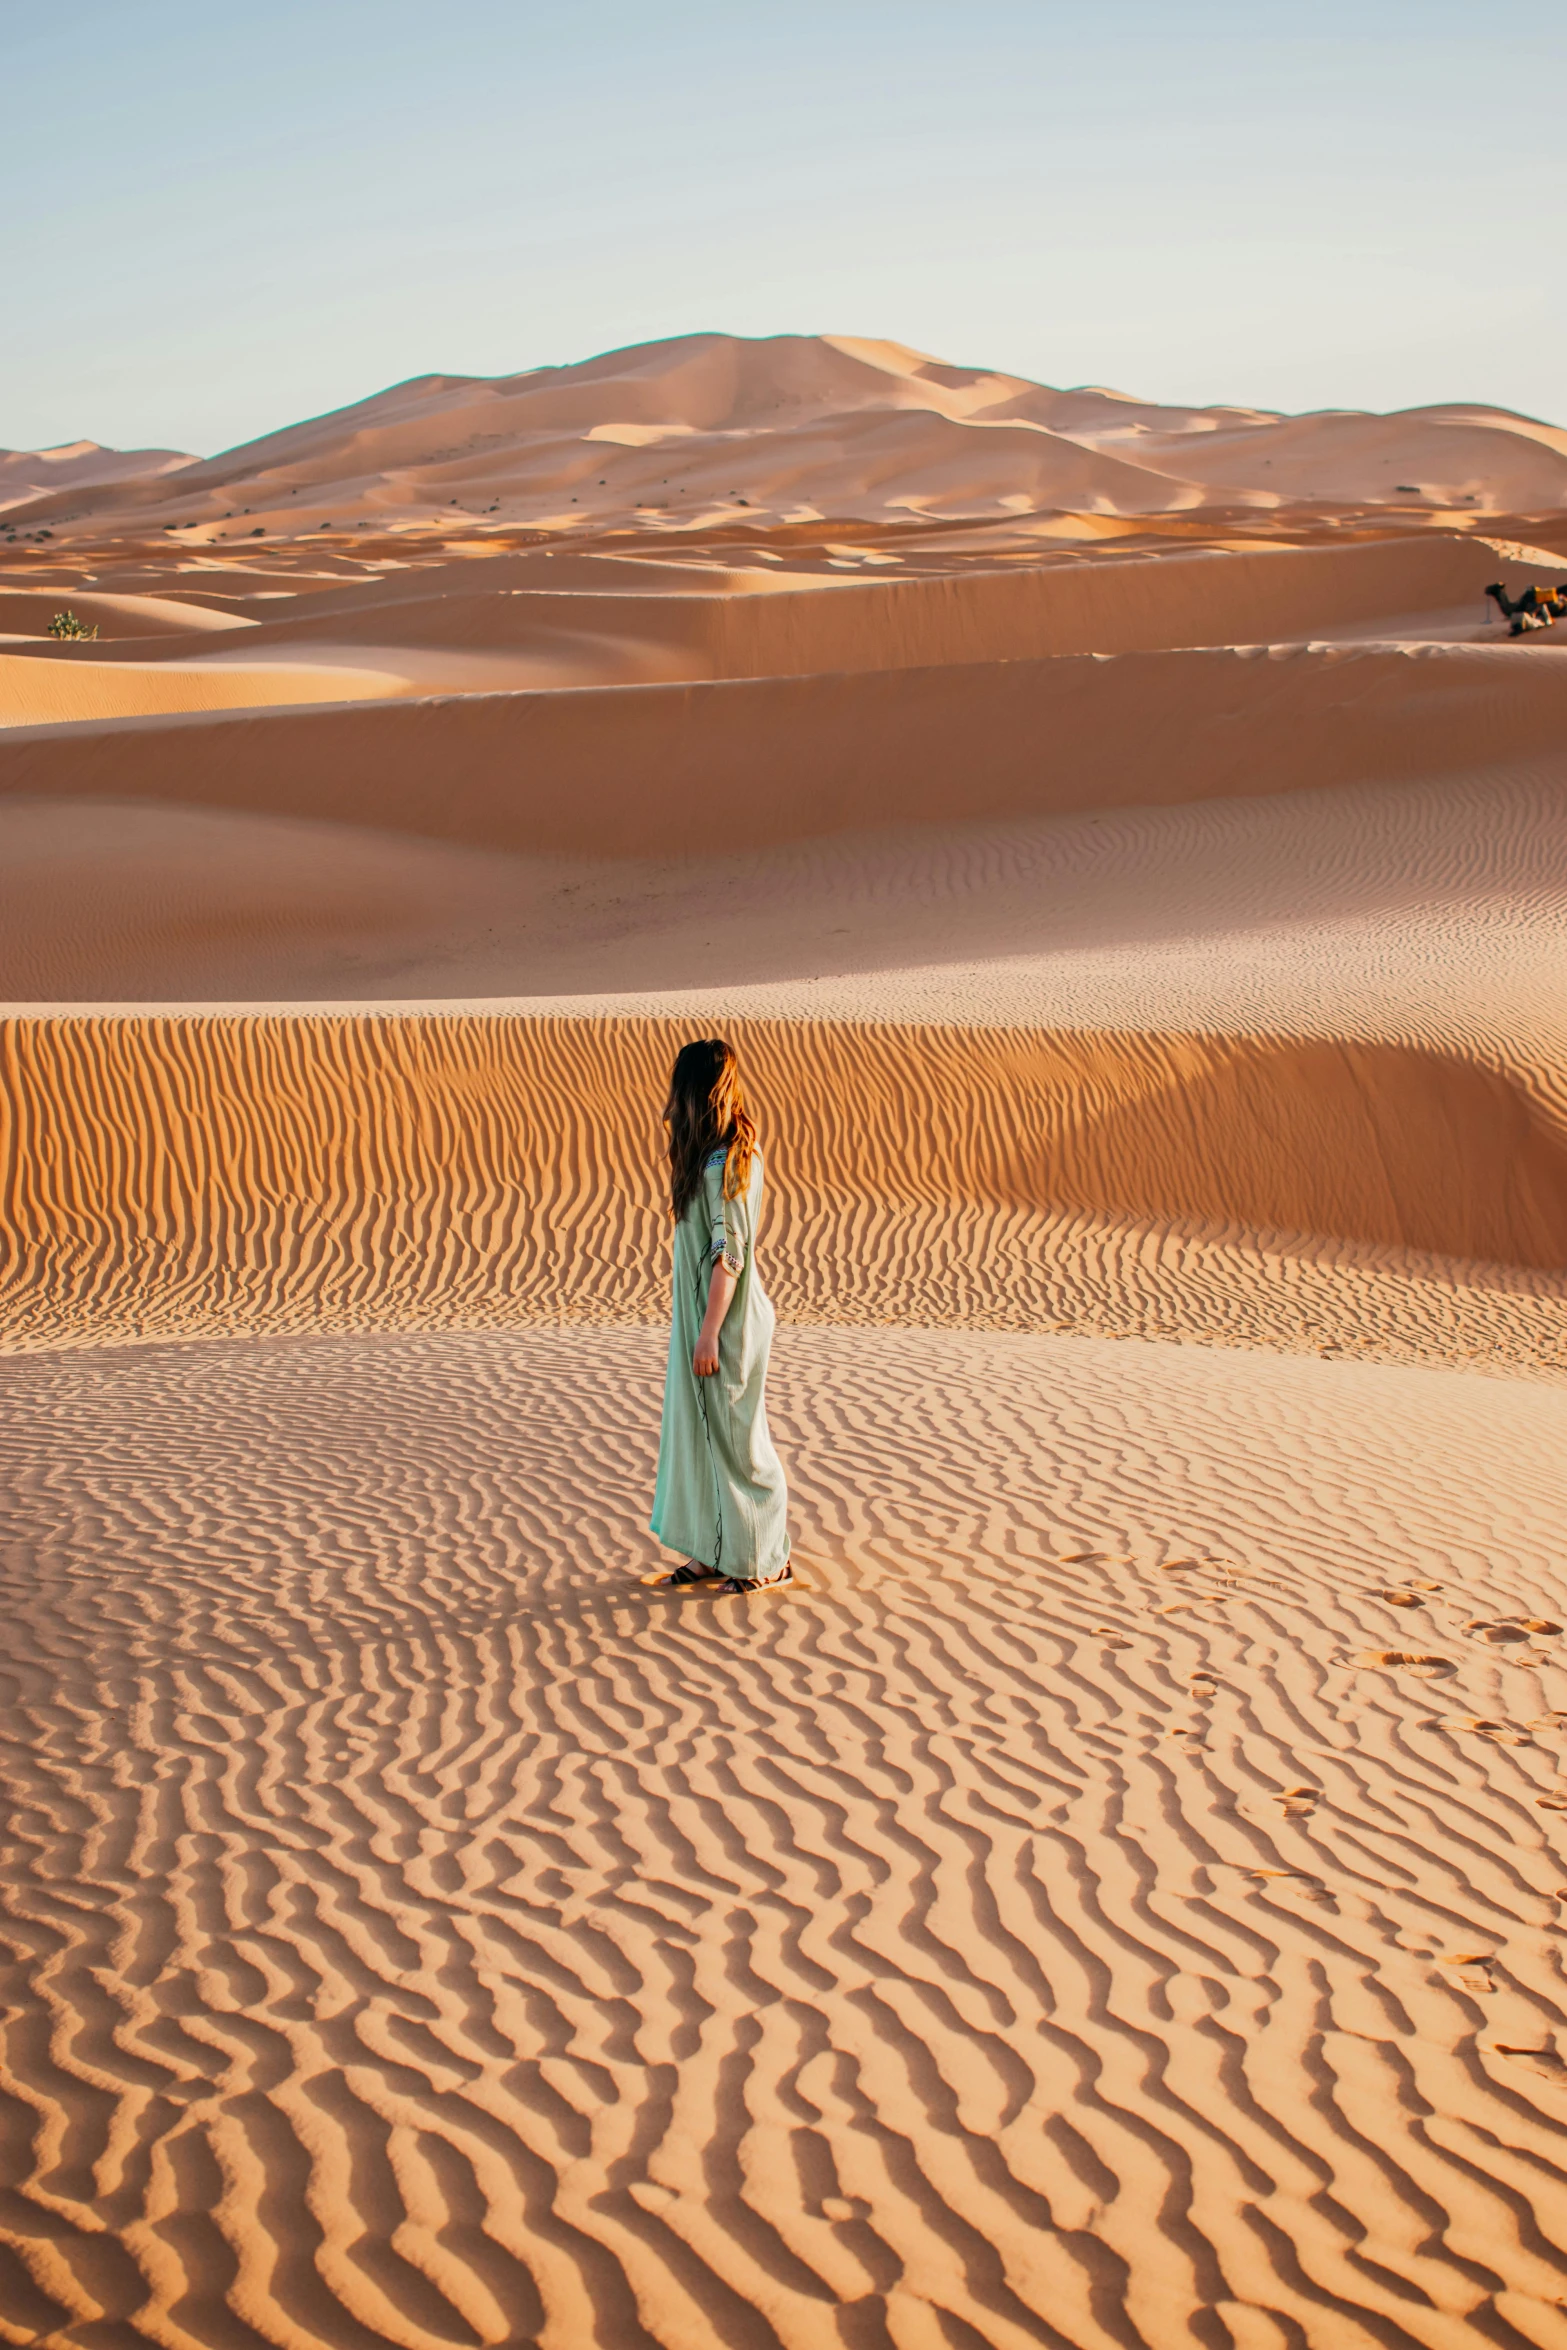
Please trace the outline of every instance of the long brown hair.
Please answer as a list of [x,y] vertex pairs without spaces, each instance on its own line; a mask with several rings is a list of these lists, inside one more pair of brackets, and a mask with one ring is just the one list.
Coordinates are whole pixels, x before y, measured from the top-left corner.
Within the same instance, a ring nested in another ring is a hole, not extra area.
[[756,1131],[741,1080],[734,1046],[720,1038],[691,1041],[679,1050],[674,1063],[663,1121],[668,1131],[671,1215],[678,1222],[699,1188],[706,1162],[716,1149],[727,1152],[722,1188],[724,1198],[736,1198],[749,1184]]

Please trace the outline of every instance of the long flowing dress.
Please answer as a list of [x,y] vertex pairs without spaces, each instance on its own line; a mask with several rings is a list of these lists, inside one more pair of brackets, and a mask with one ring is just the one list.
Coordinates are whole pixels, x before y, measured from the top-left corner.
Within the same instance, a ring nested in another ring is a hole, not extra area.
[[[744,1195],[727,1201],[722,1194],[726,1152],[720,1148],[708,1158],[699,1187],[674,1231],[673,1308],[652,1530],[661,1543],[704,1565],[745,1580],[765,1580],[780,1572],[790,1556],[785,1477],[768,1430],[764,1392],[776,1316],[753,1266],[753,1239],[759,1220],[764,1182],[762,1155],[755,1153]],[[692,1359],[706,1309],[713,1268],[720,1259],[737,1278],[736,1290],[719,1335],[717,1374],[698,1380]]]

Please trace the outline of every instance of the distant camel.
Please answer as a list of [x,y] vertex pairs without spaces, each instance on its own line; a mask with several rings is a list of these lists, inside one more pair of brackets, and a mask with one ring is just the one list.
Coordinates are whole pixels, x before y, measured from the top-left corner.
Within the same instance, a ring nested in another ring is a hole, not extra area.
[[1502,583],[1491,583],[1483,592],[1496,602],[1502,615],[1511,621],[1511,634],[1515,636],[1549,627],[1558,619],[1567,619],[1567,585],[1542,588],[1530,585],[1517,600],[1509,597]]

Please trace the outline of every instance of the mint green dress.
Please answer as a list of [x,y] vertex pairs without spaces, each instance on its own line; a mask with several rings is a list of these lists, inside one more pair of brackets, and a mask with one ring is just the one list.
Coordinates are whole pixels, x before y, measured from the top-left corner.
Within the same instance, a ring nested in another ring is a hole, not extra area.
[[[763,1158],[754,1152],[747,1191],[735,1200],[722,1197],[726,1151],[718,1149],[707,1160],[701,1183],[674,1232],[672,1322],[651,1530],[663,1545],[709,1567],[745,1580],[765,1580],[779,1573],[790,1557],[785,1478],[766,1423],[765,1384],[776,1317],[754,1268],[753,1246],[763,1195]],[[691,1361],[706,1310],[713,1265],[721,1259],[738,1278],[735,1293],[719,1335],[717,1374],[698,1380]]]

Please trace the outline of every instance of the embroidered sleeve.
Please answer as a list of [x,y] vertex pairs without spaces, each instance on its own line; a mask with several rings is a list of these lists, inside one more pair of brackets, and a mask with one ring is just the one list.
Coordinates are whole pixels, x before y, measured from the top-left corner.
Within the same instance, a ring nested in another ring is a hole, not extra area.
[[744,1198],[725,1199],[720,1195],[711,1233],[711,1257],[714,1264],[721,1259],[727,1270],[738,1278],[745,1270],[750,1242],[748,1203]]

